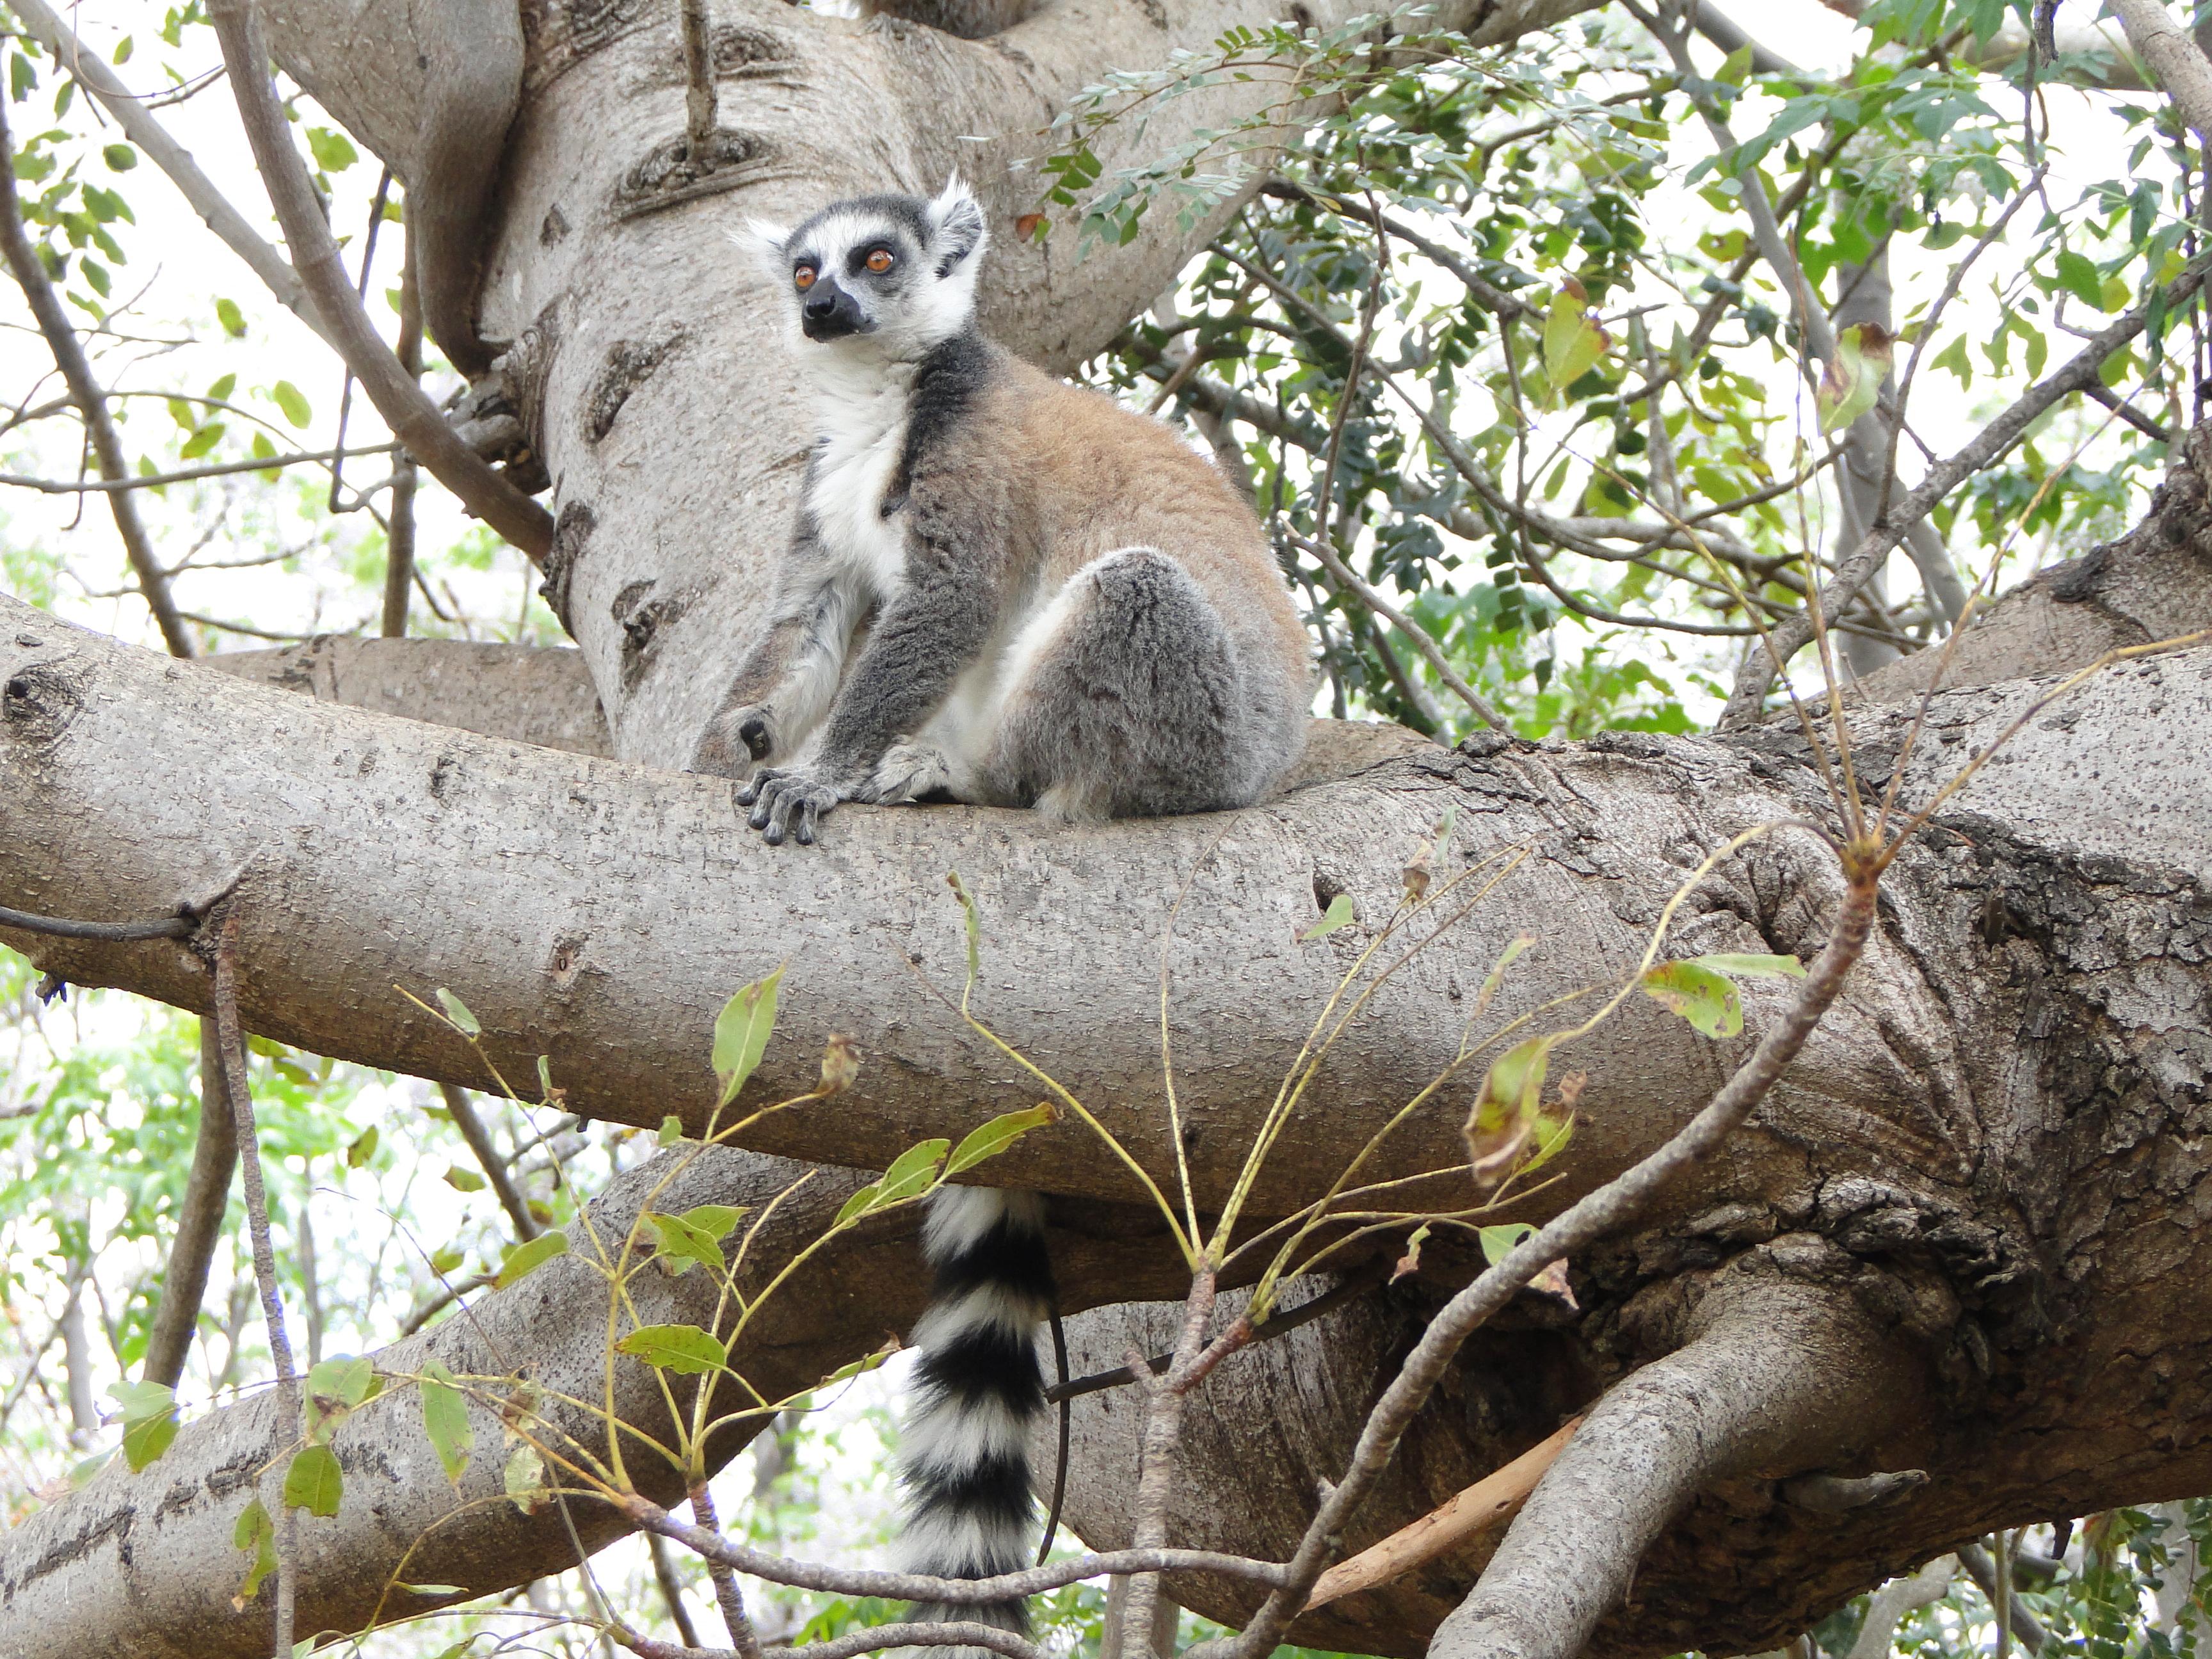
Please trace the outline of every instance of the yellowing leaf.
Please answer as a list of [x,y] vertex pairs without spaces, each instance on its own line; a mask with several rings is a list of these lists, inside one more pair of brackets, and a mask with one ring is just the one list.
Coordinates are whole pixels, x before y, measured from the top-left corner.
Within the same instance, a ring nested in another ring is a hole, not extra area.
[[374,1157],[379,1145],[380,1133],[377,1126],[372,1125],[346,1147],[346,1162],[349,1168],[358,1169],[364,1167]]
[[1032,1108],[1003,1115],[978,1127],[962,1139],[947,1161],[944,1173],[950,1178],[1005,1151],[1028,1131],[1054,1122],[1058,1115],[1056,1109],[1048,1103]]
[[781,966],[763,980],[747,984],[728,1000],[716,1022],[711,1064],[722,1085],[717,1107],[726,1107],[736,1097],[759,1063],[774,1026],[778,988],[783,969]]
[[1695,960],[1682,960],[1659,964],[1646,971],[1639,981],[1640,989],[1709,1037],[1733,1036],[1741,1030],[1743,1023],[1740,994],[1729,977]]
[[1536,1120],[1550,1052],[1564,1034],[1555,1033],[1525,1040],[1498,1057],[1486,1073],[1464,1128],[1473,1173],[1480,1184],[1494,1184],[1509,1173],[1526,1145]]
[[1803,980],[1807,971],[1798,957],[1784,955],[1713,953],[1690,960],[1731,977],[1783,977]]
[[503,1469],[503,1491],[524,1514],[533,1514],[548,1501],[544,1492],[544,1464],[537,1448],[526,1442],[520,1442],[512,1449]]
[[849,1088],[856,1078],[860,1066],[860,1050],[854,1039],[842,1034],[833,1033],[827,1041],[821,1065],[820,1092],[826,1097],[834,1097]]
[[1321,920],[1300,936],[1300,942],[1309,942],[1326,937],[1352,923],[1357,918],[1353,902],[1349,894],[1339,891],[1331,900]]
[[547,1232],[510,1249],[506,1255],[495,1279],[495,1287],[503,1289],[518,1281],[544,1263],[568,1251],[568,1236],[560,1232]]
[[666,1324],[641,1327],[616,1343],[617,1351],[637,1358],[655,1368],[688,1375],[698,1375],[725,1368],[727,1351],[719,1340],[696,1325]]
[[1890,371],[1894,338],[1882,325],[1870,322],[1854,325],[1838,331],[1836,352],[1826,367],[1814,395],[1823,434],[1842,430],[1875,406],[1882,381]]
[[1586,299],[1577,283],[1556,294],[1547,313],[1543,336],[1544,361],[1547,380],[1555,396],[1594,366],[1603,351],[1607,337],[1588,313]]

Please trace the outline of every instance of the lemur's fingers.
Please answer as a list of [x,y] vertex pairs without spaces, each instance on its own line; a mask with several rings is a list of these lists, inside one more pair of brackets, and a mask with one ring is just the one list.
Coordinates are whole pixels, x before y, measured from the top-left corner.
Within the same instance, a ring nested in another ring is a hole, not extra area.
[[773,745],[772,738],[767,720],[758,714],[745,718],[738,727],[738,735],[755,761],[766,760]]

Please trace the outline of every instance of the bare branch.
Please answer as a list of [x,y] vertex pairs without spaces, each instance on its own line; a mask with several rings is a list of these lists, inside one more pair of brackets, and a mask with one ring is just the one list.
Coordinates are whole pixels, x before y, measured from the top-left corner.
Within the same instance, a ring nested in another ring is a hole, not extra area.
[[[15,150],[4,110],[0,110],[0,251],[24,295],[87,428],[102,478],[112,482],[129,478],[129,465],[103,391],[26,228],[13,167]],[[138,586],[172,655],[188,659],[198,654],[131,494],[118,490],[109,502],[114,522]]]
[[165,173],[211,231],[254,271],[280,303],[335,349],[335,342],[309,301],[298,276],[279,250],[261,237],[203,173],[191,156],[152,116],[149,100],[131,93],[96,54],[88,52],[61,18],[42,0],[6,0],[27,28],[116,119],[126,137]]
[[214,1254],[222,1237],[231,1178],[238,1160],[235,1124],[228,1103],[215,1020],[203,1018],[200,1033],[200,1115],[193,1157],[179,1213],[177,1229],[163,1266],[161,1291],[151,1322],[142,1378],[174,1388],[180,1379],[195,1332]]
[[551,547],[554,526],[550,514],[483,461],[460,439],[370,325],[345,270],[269,76],[269,55],[254,0],[216,0],[210,9],[248,137],[303,283],[346,362],[393,433],[471,512],[535,560],[542,561]]
[[1896,1629],[1906,1613],[1933,1604],[1948,1594],[1957,1563],[1954,1557],[1944,1556],[1928,1563],[1916,1575],[1893,1579],[1872,1595],[1863,1625],[1846,1659],[1889,1659]]
[[125,473],[98,479],[55,480],[24,475],[0,474],[0,487],[22,488],[49,495],[107,494],[118,496],[138,490],[227,476],[279,469],[305,464],[328,465],[338,459],[393,453],[394,445],[381,444],[327,451],[307,452],[216,463],[163,473],[143,474]]

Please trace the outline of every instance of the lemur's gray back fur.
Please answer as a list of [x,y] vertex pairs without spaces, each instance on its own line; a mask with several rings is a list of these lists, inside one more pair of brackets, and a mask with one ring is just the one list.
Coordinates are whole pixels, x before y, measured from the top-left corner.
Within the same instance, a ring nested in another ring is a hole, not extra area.
[[[980,206],[957,182],[934,200],[883,196],[832,204],[794,230],[756,226],[753,236],[795,305],[802,369],[813,384],[817,434],[772,613],[701,742],[694,769],[751,777],[737,797],[770,843],[813,842],[823,817],[843,803],[885,804],[942,796],[1079,820],[1221,810],[1254,803],[1273,787],[1299,752],[1310,692],[1304,633],[1255,518],[1219,473],[1170,428],[1045,376],[986,340],[974,327],[975,291],[987,230]],[[1053,1295],[1039,1199],[963,1188],[934,1199],[926,1238],[937,1297],[914,1334],[922,1355],[902,1449],[909,1567],[970,1578],[1014,1570],[1030,1546],[1030,1431],[1045,1407],[1036,1337]],[[1018,1628],[1022,1609],[1006,1605],[987,1615]]]

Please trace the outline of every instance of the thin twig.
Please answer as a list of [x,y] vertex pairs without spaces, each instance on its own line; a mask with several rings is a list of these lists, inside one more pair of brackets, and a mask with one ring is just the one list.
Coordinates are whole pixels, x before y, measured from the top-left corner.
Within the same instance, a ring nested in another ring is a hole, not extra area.
[[7,0],[8,5],[98,102],[113,115],[127,137],[165,173],[209,228],[254,271],[277,301],[320,337],[335,345],[292,267],[276,247],[263,239],[198,167],[188,152],[149,114],[150,101],[131,92],[97,55],[86,51],[65,23],[41,0]]
[[680,0],[679,23],[686,79],[686,132],[690,159],[702,164],[708,157],[717,124],[717,94],[708,0]]
[[1801,982],[1796,997],[1725,1085],[1682,1131],[1638,1163],[1539,1229],[1451,1299],[1432,1321],[1368,1418],[1342,1480],[1328,1490],[1282,1582],[1237,1636],[1193,1648],[1186,1659],[1254,1659],[1275,1647],[1338,1548],[1346,1528],[1391,1460],[1400,1440],[1467,1339],[1551,1262],[1576,1254],[1632,1218],[1676,1175],[1711,1157],[1766,1095],[1825,1015],[1864,947],[1875,915],[1875,878],[1854,866],[1827,943]]
[[54,480],[24,475],[0,474],[0,487],[21,488],[52,495],[107,494],[119,497],[135,491],[219,477],[284,468],[304,464],[329,465],[337,459],[392,453],[396,446],[387,443],[323,451],[304,452],[216,463],[156,474],[125,474],[100,479]]
[[146,921],[98,922],[45,916],[0,906],[0,927],[41,935],[109,943],[188,937],[198,930],[198,920],[187,910],[169,917]]
[[[710,1557],[706,1563],[727,1632],[740,1659],[762,1659],[761,1646],[744,1606],[742,1592],[731,1565]],[[721,1528],[709,1488],[703,1480],[692,1487],[689,1495],[695,1522],[702,1528],[720,1534]]]
[[[397,449],[392,481],[386,579],[380,625],[382,637],[394,638],[406,635],[410,592],[416,562],[416,496],[420,471],[412,455],[402,446]],[[404,243],[397,355],[403,370],[420,383],[423,325],[415,238],[410,220]]]
[[[0,108],[0,252],[21,288],[81,415],[103,479],[112,485],[130,477],[129,464],[103,391],[27,229],[14,170],[15,152],[4,108]],[[118,489],[109,501],[112,516],[140,589],[171,654],[187,659],[198,654],[131,493]]]
[[[238,909],[227,904],[218,918],[212,966],[212,994],[222,1073],[234,1120],[255,1273],[276,1376],[280,1443],[301,1431],[301,1402],[285,1321],[270,1237],[269,1209],[252,1105],[244,1065],[244,1044],[235,989],[235,956],[240,924]],[[276,1526],[276,1577],[274,1651],[281,1656],[291,1654],[297,1584],[296,1519],[294,1509],[280,1498]]]

